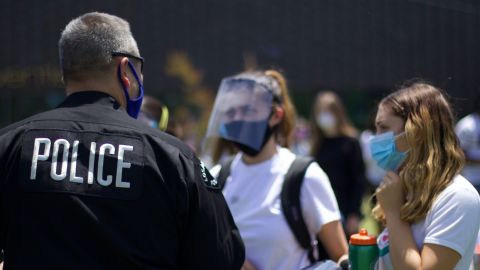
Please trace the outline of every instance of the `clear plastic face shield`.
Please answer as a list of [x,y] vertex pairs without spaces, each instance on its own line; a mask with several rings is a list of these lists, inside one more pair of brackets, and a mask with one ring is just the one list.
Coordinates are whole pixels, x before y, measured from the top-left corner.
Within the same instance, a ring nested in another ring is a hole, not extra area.
[[251,149],[256,151],[260,151],[264,144],[264,140],[272,110],[272,107],[274,98],[272,80],[265,80],[265,82],[258,82],[265,77],[261,76],[253,78],[246,76],[235,76],[223,80],[220,86],[210,118],[206,136],[208,142],[212,138],[223,138],[229,141],[246,146]]

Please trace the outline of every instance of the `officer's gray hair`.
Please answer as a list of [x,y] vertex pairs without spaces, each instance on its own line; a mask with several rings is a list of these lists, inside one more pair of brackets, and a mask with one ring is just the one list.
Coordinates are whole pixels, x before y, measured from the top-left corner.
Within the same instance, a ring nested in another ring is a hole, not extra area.
[[83,15],[70,21],[63,31],[58,44],[59,48],[60,64],[61,64],[64,80],[88,73],[93,72],[101,72],[106,70],[111,66],[112,60],[112,52],[121,52],[139,56],[139,50],[130,30],[130,27],[128,22],[116,16],[104,13],[92,12]]

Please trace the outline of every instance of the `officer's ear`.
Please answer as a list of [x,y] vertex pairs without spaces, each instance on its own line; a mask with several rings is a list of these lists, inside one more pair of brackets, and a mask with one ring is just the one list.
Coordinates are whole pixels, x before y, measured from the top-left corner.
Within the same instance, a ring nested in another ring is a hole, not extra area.
[[131,84],[128,76],[128,72],[129,68],[128,63],[129,61],[127,57],[123,57],[120,61],[120,79],[124,86],[128,89],[130,89]]

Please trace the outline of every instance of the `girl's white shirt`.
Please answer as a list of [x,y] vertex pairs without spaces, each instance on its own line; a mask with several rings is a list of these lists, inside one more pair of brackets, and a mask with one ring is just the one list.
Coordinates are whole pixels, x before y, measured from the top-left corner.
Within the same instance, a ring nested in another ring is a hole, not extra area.
[[[424,244],[428,243],[447,247],[455,251],[462,256],[454,269],[457,270],[465,270],[469,269],[472,259],[477,237],[480,227],[480,197],[478,193],[471,183],[459,174],[446,189],[439,194],[432,206],[425,219],[417,223],[411,225],[411,229],[417,248],[420,253]],[[384,230],[378,237],[378,241],[381,255],[377,269],[384,270],[393,269],[389,251],[389,234],[388,230]]]
[[[277,147],[277,153],[269,160],[256,164],[249,165],[244,163],[241,158],[241,154],[236,155],[232,163],[230,175],[227,179],[223,192],[246,247],[246,258],[259,270],[267,270],[271,269],[284,270],[299,269],[309,264],[307,253],[298,243],[286,221],[282,212],[280,195],[285,175],[296,156],[287,148]],[[312,238],[318,233],[323,225],[333,221],[340,220],[340,214],[336,199],[327,176],[317,163],[312,163],[307,169],[300,194],[303,216]],[[220,167],[214,167],[211,171],[214,176],[218,173]]]

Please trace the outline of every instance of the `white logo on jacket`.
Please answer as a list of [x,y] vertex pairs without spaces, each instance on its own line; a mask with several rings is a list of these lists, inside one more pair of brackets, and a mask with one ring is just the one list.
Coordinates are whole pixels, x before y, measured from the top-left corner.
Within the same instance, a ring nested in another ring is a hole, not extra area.
[[[115,187],[124,188],[130,188],[130,182],[122,179],[123,169],[127,169],[131,167],[131,163],[124,161],[124,157],[125,151],[133,151],[133,146],[120,144],[118,147],[115,183],[111,174],[104,177],[104,167],[105,153],[112,155],[116,154],[116,149],[114,145],[107,143],[101,145],[98,149],[98,158],[96,161],[97,142],[90,142],[90,150],[88,166],[88,173],[85,177],[77,175],[77,170],[78,148],[80,141],[74,140],[72,144],[67,140],[62,138],[58,139],[53,142],[53,150],[50,138],[35,138],[30,174],[30,180],[36,180],[38,163],[47,161],[51,155],[52,160],[51,163],[50,176],[53,181],[62,181],[68,178],[68,181],[76,183],[84,183],[86,177],[87,184],[93,184],[94,180],[102,186],[109,186],[114,183]],[[97,172],[94,171],[94,166],[97,162]],[[62,164],[58,172],[57,163]],[[39,151],[44,145],[42,153]],[[71,155],[71,159],[69,163],[69,155]]]

